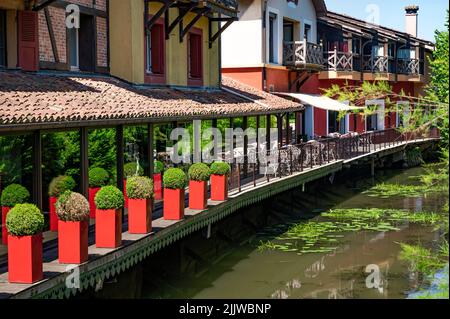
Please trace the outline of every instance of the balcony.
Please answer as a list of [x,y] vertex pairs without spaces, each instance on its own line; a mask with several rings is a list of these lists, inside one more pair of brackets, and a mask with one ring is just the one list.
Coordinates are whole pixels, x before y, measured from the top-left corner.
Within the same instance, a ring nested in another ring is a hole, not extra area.
[[211,2],[221,6],[229,9],[236,10],[238,9],[238,4],[237,0],[208,0],[208,2]]
[[323,54],[323,50],[322,46],[317,44],[311,43],[304,41],[296,41],[294,42],[285,42],[284,44],[283,57],[284,65],[289,67],[300,68],[323,69],[324,61]]
[[420,75],[421,73],[421,61],[418,59],[398,59],[397,62],[397,72],[398,74],[407,75]]
[[355,66],[354,62],[357,55],[352,53],[346,52],[341,52],[336,50],[334,51],[325,52],[325,58],[327,63],[326,68],[331,71],[339,71],[350,72],[354,71]]
[[392,73],[392,63],[393,59],[389,57],[385,56],[378,56],[364,55],[363,58],[363,63],[362,68],[363,72],[378,73]]

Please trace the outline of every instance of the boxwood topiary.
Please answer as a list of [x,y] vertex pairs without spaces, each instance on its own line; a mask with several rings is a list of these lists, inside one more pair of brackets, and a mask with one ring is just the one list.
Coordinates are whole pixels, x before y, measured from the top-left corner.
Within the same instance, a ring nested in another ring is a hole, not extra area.
[[186,187],[187,183],[187,177],[183,170],[182,170],[178,168],[170,168],[165,172],[163,177],[164,187],[170,189],[183,189]]
[[128,198],[133,199],[149,199],[153,198],[153,181],[149,177],[143,176],[135,176],[128,179],[127,182],[126,189]]
[[18,236],[30,236],[35,235],[41,233],[44,227],[44,216],[37,206],[30,204],[17,204],[8,214],[6,220],[6,226],[8,231],[11,235]]
[[108,172],[104,169],[99,167],[94,168],[90,169],[89,174],[89,183],[90,187],[102,187],[107,185],[109,180],[109,176]]
[[163,172],[164,170],[164,164],[160,161],[155,161],[154,164],[154,174],[159,174]]
[[30,194],[28,190],[24,187],[18,184],[11,184],[4,189],[1,195],[1,205],[5,207],[13,207],[17,204],[21,204],[26,202],[30,199]]
[[105,210],[112,209],[118,209],[124,207],[124,196],[122,192],[117,188],[113,186],[105,186],[100,189],[97,193],[95,197],[95,203],[97,208]]
[[229,164],[224,162],[215,162],[211,164],[211,174],[216,175],[229,175],[231,168]]
[[195,181],[208,181],[210,176],[210,169],[206,164],[202,163],[195,163],[190,167],[188,172],[189,176],[189,179]]
[[72,177],[68,176],[58,176],[51,181],[49,187],[49,192],[48,192],[51,197],[58,197],[63,193],[68,190],[72,190],[75,188],[76,184],[75,180]]
[[144,172],[143,168],[139,165],[139,168],[137,164],[138,163],[132,162],[124,165],[124,174],[127,179],[134,176],[141,176],[145,173]]
[[74,222],[85,221],[89,219],[89,203],[86,198],[82,195],[78,193],[69,190],[61,194],[56,204],[56,210],[59,220],[67,222]]

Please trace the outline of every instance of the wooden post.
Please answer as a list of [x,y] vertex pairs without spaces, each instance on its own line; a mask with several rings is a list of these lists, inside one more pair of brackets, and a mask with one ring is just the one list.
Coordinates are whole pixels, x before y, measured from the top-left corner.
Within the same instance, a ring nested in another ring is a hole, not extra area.
[[124,191],[124,181],[123,183],[124,177],[124,156],[123,129],[124,131],[123,125],[120,125],[116,126],[116,152],[117,182],[117,187],[122,191]]
[[[260,144],[259,137],[260,119],[260,115],[256,116],[256,152],[255,157],[257,166],[256,164],[256,166],[259,172],[260,167],[259,162],[259,158]],[[255,165],[254,168],[255,170]]]
[[271,136],[271,115],[266,115],[266,144],[267,146],[266,151],[268,151],[270,150]]
[[300,144],[301,128],[301,112],[295,112],[295,144]]
[[43,192],[42,177],[42,150],[41,131],[38,130],[33,132],[33,144],[32,148],[33,152],[33,201],[38,208],[42,211],[43,207],[43,195],[42,190]]
[[247,178],[248,176],[248,137],[245,133],[248,127],[248,117],[244,116],[243,119],[243,123],[242,128],[244,132],[244,144],[243,148],[244,158],[244,178]]
[[[217,137],[213,137],[213,140],[214,154],[218,154],[219,152],[218,148],[219,142],[217,139]],[[212,122],[212,128],[218,130],[218,123],[217,119],[213,119]],[[214,160],[216,160],[215,158]]]
[[147,154],[148,164],[147,172],[146,172],[149,177],[153,179],[154,167],[154,150],[153,146],[154,142],[154,125],[149,123],[147,126],[147,146],[146,150]]
[[81,168],[80,176],[81,180],[80,182],[81,194],[87,198],[89,194],[89,170],[88,147],[88,127],[82,127],[79,132],[80,136],[80,156],[81,154],[80,163]]
[[286,113],[286,145],[290,145],[291,144],[290,131],[290,114],[288,113]]
[[277,120],[278,138],[278,142],[280,149],[283,145],[283,141],[282,126],[282,116],[283,115],[279,114],[277,116]]

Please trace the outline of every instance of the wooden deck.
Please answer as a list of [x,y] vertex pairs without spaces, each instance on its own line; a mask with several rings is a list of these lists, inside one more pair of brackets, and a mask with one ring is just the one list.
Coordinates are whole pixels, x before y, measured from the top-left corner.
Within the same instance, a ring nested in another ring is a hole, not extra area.
[[[127,223],[125,218],[122,247],[115,249],[100,249],[95,247],[94,236],[94,226],[91,225],[89,235],[89,261],[73,268],[58,263],[56,234],[48,233],[44,234],[46,241],[44,245],[44,280],[33,285],[8,283],[7,266],[3,255],[3,263],[0,258],[0,298],[66,298],[90,287],[101,287],[103,281],[127,269],[143,260],[156,251],[196,231],[204,228],[222,219],[241,208],[320,178],[342,170],[344,166],[352,165],[364,161],[385,156],[402,151],[406,146],[427,143],[432,143],[438,140],[434,138],[427,138],[418,140],[404,142],[389,146],[381,145],[376,150],[344,160],[339,160],[307,168],[291,175],[275,178],[268,180],[260,175],[256,180],[256,187],[253,180],[243,180],[241,184],[241,190],[231,189],[229,200],[222,202],[208,201],[208,209],[204,211],[194,211],[186,208],[185,219],[181,221],[167,221],[162,218],[162,204],[157,202],[153,217],[153,233],[145,235],[132,235],[127,232]],[[66,284],[66,280],[71,280],[77,277],[78,288],[72,288]]]

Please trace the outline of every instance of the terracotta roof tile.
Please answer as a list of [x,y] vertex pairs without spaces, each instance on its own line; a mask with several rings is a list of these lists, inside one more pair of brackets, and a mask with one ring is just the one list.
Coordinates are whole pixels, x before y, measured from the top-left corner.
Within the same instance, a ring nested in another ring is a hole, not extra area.
[[234,115],[271,113],[300,110],[302,105],[256,90],[226,78],[224,80],[224,90],[208,91],[183,90],[170,88],[152,88],[141,86],[133,86],[111,77],[70,77],[58,75],[11,72],[0,71],[0,126],[34,123],[53,123],[57,122],[123,119],[131,120],[136,119],[143,120],[152,118],[179,118],[230,117]]

